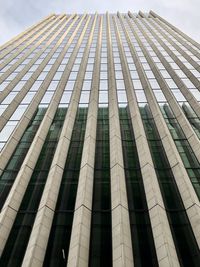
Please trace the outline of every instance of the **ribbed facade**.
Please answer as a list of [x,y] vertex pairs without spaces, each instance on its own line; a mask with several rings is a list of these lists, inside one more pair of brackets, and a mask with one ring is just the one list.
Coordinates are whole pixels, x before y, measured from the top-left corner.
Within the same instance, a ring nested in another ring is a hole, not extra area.
[[200,267],[200,85],[200,45],[151,10],[149,13],[86,14],[58,15],[52,14],[13,39],[0,47],[0,207],[0,266],[47,267],[148,267],[174,267],[179,266]]

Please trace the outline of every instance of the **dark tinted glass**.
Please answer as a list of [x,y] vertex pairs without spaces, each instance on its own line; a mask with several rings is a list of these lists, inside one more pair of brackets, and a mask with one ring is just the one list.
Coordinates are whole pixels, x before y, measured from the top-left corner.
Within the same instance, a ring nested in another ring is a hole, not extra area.
[[83,146],[84,140],[85,130],[87,115],[87,108],[79,108],[77,112],[73,130],[70,145],[64,170],[60,188],[54,217],[52,226],[49,238],[43,266],[49,267],[66,266],[72,226],[74,211],[78,182],[81,160]]
[[[11,266],[9,267],[21,266],[31,232],[34,222],[37,211],[43,191],[50,167],[55,151],[58,141],[65,115],[67,109],[65,109],[63,114],[63,110],[58,109],[48,133],[44,143],[39,157],[30,180],[13,226],[0,261],[0,266]],[[60,118],[60,113],[64,115]]]
[[111,198],[110,179],[109,136],[109,129],[108,108],[99,108],[98,110],[96,142],[95,157],[94,175],[93,198],[92,213],[91,228],[90,245],[89,266],[99,267],[102,266],[112,266],[112,240],[111,217]]
[[179,192],[172,172],[156,127],[155,123],[153,119],[148,104],[143,108],[141,108],[141,113],[152,157],[156,171],[160,188],[163,198],[166,209],[169,222],[172,234],[177,251],[180,262],[181,265],[190,267],[195,266],[199,266],[200,258],[200,253],[191,227]]
[[5,169],[0,178],[0,209],[2,208],[5,201],[7,197],[15,179],[19,171],[25,157],[29,149],[35,135],[43,118],[46,111],[47,110],[43,108],[39,108],[33,117],[28,126],[22,137],[13,154]]
[[133,250],[134,266],[158,266],[151,226],[149,217],[148,210],[142,177],[141,172],[135,139],[129,112],[128,108],[119,108],[120,128],[121,128],[122,144],[124,163],[126,182],[129,209]]

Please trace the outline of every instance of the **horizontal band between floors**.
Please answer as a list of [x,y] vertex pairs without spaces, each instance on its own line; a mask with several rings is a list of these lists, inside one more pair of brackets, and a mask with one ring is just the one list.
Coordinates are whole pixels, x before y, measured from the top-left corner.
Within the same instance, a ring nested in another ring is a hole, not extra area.
[[[136,209],[129,209],[121,204],[118,204],[117,206],[110,209],[105,209],[107,210],[101,209],[92,209],[88,208],[85,204],[80,205],[80,206],[73,210],[64,210],[58,209],[60,210],[53,209],[46,204],[45,205],[40,207],[37,211],[38,212],[44,208],[46,207],[47,208],[54,212],[55,214],[58,213],[63,213],[73,212],[73,213],[80,209],[82,207],[84,207],[89,211],[93,213],[101,213],[111,212],[120,206],[127,210],[128,212],[143,213],[147,213],[152,210],[156,207],[160,207],[163,210],[167,212],[184,212],[190,209],[194,206],[196,206],[200,207],[200,205],[196,203],[192,204],[191,206],[186,209],[168,209],[162,206],[158,203],[148,209],[142,209],[144,210]],[[10,208],[17,212],[16,210],[11,207]],[[30,212],[32,211],[28,211],[26,212]]]

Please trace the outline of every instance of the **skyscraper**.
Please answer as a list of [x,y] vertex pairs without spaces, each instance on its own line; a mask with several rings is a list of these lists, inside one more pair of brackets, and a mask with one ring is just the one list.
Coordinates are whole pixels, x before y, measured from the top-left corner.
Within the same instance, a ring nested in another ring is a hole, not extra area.
[[0,161],[0,266],[16,267],[59,266],[94,266],[135,267],[154,266],[200,266],[200,110],[200,45],[152,11],[148,13],[109,14],[59,15],[51,15],[0,47],[0,131],[0,144],[1,148]]

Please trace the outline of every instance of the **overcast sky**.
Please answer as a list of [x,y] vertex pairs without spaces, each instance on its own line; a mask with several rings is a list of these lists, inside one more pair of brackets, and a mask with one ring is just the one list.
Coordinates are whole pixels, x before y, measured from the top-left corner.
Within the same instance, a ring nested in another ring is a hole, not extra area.
[[0,44],[2,44],[21,32],[34,23],[51,13],[71,13],[75,12],[79,13],[83,13],[84,11],[92,13],[96,11],[100,13],[104,13],[108,11],[111,13],[116,13],[116,11],[125,12],[129,10],[133,12],[137,12],[140,10],[147,13],[151,9],[179,28],[200,43],[200,24],[199,20],[200,0],[81,0],[15,0],[0,0]]

